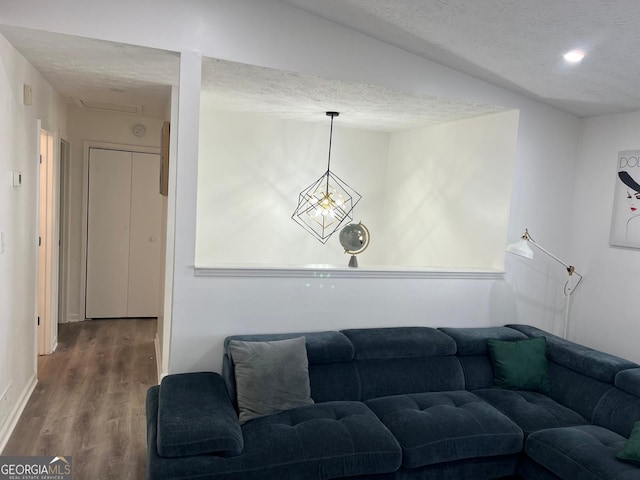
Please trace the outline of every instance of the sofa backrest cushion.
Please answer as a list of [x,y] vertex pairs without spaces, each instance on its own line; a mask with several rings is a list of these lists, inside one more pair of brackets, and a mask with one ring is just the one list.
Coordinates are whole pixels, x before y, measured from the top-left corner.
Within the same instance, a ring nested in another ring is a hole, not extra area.
[[622,390],[635,396],[640,398],[640,368],[635,368],[633,369],[625,370],[618,373],[615,378],[615,386]]
[[610,429],[628,438],[633,429],[635,422],[640,421],[640,368],[633,369],[625,370],[618,373],[615,378],[615,388],[611,388],[603,397],[596,409],[594,414],[593,423]]
[[225,353],[223,361],[223,377],[230,396],[237,408],[235,376],[235,368],[229,350],[229,344],[231,340],[238,340],[248,342],[256,341],[260,342],[305,337],[309,370],[309,377],[311,392],[311,398],[316,402],[339,400],[359,400],[359,383],[356,369],[353,363],[354,350],[352,344],[343,334],[334,331],[320,332],[281,334],[244,335],[231,336],[225,339]]
[[519,331],[530,337],[547,337],[547,351],[548,359],[577,372],[600,381],[613,384],[616,374],[623,370],[639,367],[639,365],[627,360],[577,344],[531,326],[523,325],[509,325],[507,326]]
[[480,355],[488,355],[488,350],[487,339],[495,339],[505,341],[515,341],[528,339],[529,337],[523,333],[508,327],[488,327],[484,328],[440,328],[439,330],[453,339],[457,346],[457,353],[459,356]]
[[549,376],[551,385],[551,389],[549,395],[552,399],[569,408],[579,413],[586,419],[591,421],[593,417],[594,411],[602,398],[612,387],[611,383],[601,381],[582,374],[552,361],[549,361]]
[[635,422],[640,420],[640,398],[618,388],[613,387],[604,395],[595,410],[593,416],[592,423],[610,429],[623,436],[628,438],[631,433]]
[[577,344],[528,325],[509,325],[509,327],[519,331],[530,337],[537,337],[544,336],[547,340],[547,355],[549,362],[549,372],[551,384],[551,390],[549,397],[574,410],[595,423],[595,414],[600,415],[601,421],[603,417],[602,402],[613,386],[617,373],[630,368],[638,367],[638,365],[627,360]]
[[457,346],[457,354],[464,372],[466,389],[471,391],[478,389],[490,388],[493,384],[494,374],[492,365],[487,346],[487,339],[495,339],[507,341],[525,340],[529,337],[519,331],[506,327],[488,327],[484,328],[440,328],[439,330],[453,339]]
[[278,340],[291,339],[304,336],[306,340],[306,347],[309,364],[313,364],[332,363],[342,361],[351,361],[354,357],[354,352],[352,344],[345,336],[338,332],[334,331],[322,332],[274,334],[240,335],[227,337],[224,342],[225,353],[229,353],[229,344],[231,340],[262,342]]
[[426,327],[398,327],[391,328],[351,329],[341,331],[351,342],[354,348],[354,356],[355,360],[379,359],[416,358],[452,355],[456,354],[456,344],[451,338],[435,329]]
[[350,340],[354,348],[354,355],[360,382],[360,399],[365,400],[384,396],[422,392],[460,390],[464,389],[464,375],[460,363],[455,355],[456,351],[456,344],[451,338],[435,329],[426,327],[400,327],[396,328],[382,328],[345,330],[341,332]]

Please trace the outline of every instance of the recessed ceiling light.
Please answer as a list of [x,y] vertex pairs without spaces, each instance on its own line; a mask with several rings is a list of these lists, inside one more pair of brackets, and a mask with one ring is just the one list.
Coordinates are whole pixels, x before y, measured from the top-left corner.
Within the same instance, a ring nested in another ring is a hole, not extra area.
[[572,50],[568,52],[563,56],[566,62],[574,64],[578,63],[582,61],[585,55],[585,52],[581,50]]

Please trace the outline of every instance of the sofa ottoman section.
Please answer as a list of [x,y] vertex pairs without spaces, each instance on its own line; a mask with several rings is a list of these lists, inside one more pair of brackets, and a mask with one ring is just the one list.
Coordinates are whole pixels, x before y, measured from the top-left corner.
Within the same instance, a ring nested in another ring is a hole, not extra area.
[[640,480],[640,468],[616,458],[617,453],[623,449],[627,439],[616,433],[604,428],[594,425],[579,426],[544,430],[531,434],[527,439],[525,445],[525,452],[532,460],[557,476],[565,480]]
[[518,454],[522,450],[523,434],[519,427],[497,410],[468,391],[454,391],[399,395],[369,400],[365,402],[389,429],[401,445],[403,453],[403,467],[411,469],[429,465],[480,457],[493,457]]
[[328,402],[301,407],[288,411],[252,420],[243,425],[244,449],[240,455],[229,457],[206,455],[176,458],[162,458],[155,453],[150,463],[152,469],[150,479],[201,479],[234,480],[303,479],[330,479],[362,475],[382,474],[396,471],[400,467],[402,452],[397,442],[388,430],[364,404],[357,402]]

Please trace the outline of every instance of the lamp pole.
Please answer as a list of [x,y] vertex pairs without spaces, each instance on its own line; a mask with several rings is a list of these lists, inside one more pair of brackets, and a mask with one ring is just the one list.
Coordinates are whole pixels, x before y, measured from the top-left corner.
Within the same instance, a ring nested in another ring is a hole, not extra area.
[[[532,239],[527,228],[524,234],[521,238],[520,242],[530,243],[538,249],[565,267],[569,277],[564,287],[564,293],[566,297],[566,301],[563,330],[563,338],[567,339],[569,332],[570,313],[571,301],[571,295],[582,279],[582,275],[575,270],[575,267],[564,262],[556,256],[544,248]],[[532,251],[528,249],[528,253],[524,253],[523,249],[518,249],[516,243],[507,247],[507,252],[513,253],[518,255],[525,256],[529,258],[533,258]],[[572,282],[574,273],[579,278],[574,288]]]

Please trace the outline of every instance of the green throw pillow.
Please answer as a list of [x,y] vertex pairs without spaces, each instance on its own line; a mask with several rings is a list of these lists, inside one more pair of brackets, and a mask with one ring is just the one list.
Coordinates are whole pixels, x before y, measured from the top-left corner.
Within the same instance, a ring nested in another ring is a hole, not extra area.
[[634,424],[634,427],[628,440],[625,445],[624,449],[617,454],[617,458],[629,462],[640,465],[640,420]]
[[310,396],[310,385],[305,337],[297,338],[264,342],[250,342],[231,340],[229,346],[232,359],[235,365],[235,375],[240,425],[252,419],[315,403]]
[[487,340],[494,371],[494,386],[508,389],[536,391],[548,394],[550,387],[546,354],[546,337],[538,337],[530,339],[517,341],[504,341],[493,339]]

